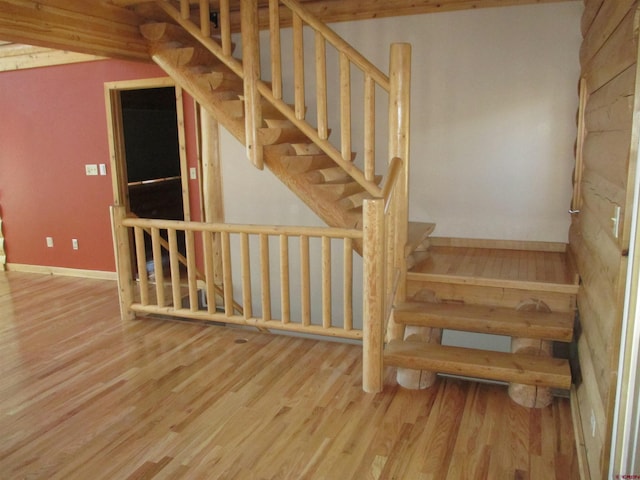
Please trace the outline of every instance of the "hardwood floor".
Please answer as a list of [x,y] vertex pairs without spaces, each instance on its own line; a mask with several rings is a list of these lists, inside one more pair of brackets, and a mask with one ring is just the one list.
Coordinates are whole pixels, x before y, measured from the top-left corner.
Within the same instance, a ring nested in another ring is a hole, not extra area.
[[361,350],[359,346],[256,333],[246,330],[149,319],[120,321],[115,282],[0,272],[0,473],[1,479],[369,479],[531,479],[578,479],[578,471],[568,399],[556,399],[550,407],[539,410],[522,408],[509,400],[505,387],[443,378],[427,391],[409,391],[396,386],[392,369],[387,371],[384,393],[373,395],[361,391]]

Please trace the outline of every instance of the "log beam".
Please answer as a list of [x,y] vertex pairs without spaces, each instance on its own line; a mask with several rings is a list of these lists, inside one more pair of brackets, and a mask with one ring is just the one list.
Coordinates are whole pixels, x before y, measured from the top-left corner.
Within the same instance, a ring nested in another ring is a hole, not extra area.
[[98,2],[88,2],[77,0],[0,0],[0,40],[64,50],[94,55],[132,60],[150,60],[146,44],[139,31],[139,19],[134,13],[126,9]]

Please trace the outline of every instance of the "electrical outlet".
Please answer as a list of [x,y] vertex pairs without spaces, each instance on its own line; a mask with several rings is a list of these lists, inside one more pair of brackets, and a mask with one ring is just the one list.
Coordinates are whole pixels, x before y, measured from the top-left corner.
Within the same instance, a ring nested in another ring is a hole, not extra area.
[[97,176],[98,174],[98,165],[94,164],[86,164],[85,167],[85,171],[87,176]]
[[593,410],[591,412],[590,424],[591,422],[591,433],[592,437],[595,437],[596,431],[596,419]]
[[52,237],[46,237],[46,245],[48,248],[52,248],[54,246],[54,242]]
[[197,172],[195,167],[191,167],[189,170],[190,179],[192,180],[196,180],[197,178]]
[[72,246],[73,250],[78,250],[79,246],[78,241],[77,239],[72,239]]
[[99,173],[101,176],[105,176],[107,175],[107,171],[106,164],[99,164]]

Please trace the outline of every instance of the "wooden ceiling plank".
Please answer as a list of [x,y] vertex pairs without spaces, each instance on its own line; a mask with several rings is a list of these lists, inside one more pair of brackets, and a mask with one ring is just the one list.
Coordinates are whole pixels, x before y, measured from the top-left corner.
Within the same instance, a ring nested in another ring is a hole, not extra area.
[[[16,42],[49,47],[101,56],[107,56],[140,60],[149,58],[146,45],[136,26],[111,20],[107,17],[88,16],[76,11],[72,11],[46,5],[38,5],[31,1],[9,0],[0,0],[0,11],[4,12],[0,17],[0,38]],[[52,0],[46,2],[61,3]]]

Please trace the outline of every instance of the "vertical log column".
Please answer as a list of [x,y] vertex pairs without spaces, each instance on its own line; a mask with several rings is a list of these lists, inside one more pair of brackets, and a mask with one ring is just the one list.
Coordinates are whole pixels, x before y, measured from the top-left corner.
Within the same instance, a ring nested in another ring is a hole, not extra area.
[[262,127],[262,115],[258,85],[260,78],[260,63],[258,17],[258,9],[257,0],[241,0],[241,18],[243,69],[244,83],[245,121],[247,155],[256,168],[263,169],[263,149],[258,138],[258,129]]
[[[390,62],[389,138],[390,139],[389,158],[399,157],[403,162],[403,169],[396,184],[391,205],[391,219],[388,236],[390,257],[387,267],[387,281],[389,282],[395,271],[399,271],[399,280],[395,298],[396,303],[406,300],[406,279],[407,267],[405,249],[408,233],[408,188],[409,166],[410,125],[411,61],[411,45],[402,43],[391,45]],[[387,334],[389,340],[403,339],[407,341],[432,343],[441,343],[442,330],[425,327],[411,327],[406,329],[394,321],[392,316],[389,322]],[[428,388],[436,381],[436,372],[399,368],[397,374],[397,382],[405,388],[418,389]]]
[[[547,387],[541,387],[514,383],[510,383],[508,390],[510,398],[519,405],[530,408],[543,408],[547,406],[551,403],[553,398],[551,389]],[[511,343],[511,353],[518,354],[549,357],[553,356],[553,345],[551,341],[538,339],[520,338],[512,338]],[[517,308],[518,311],[537,311],[550,313],[551,309],[544,302],[533,300],[522,302]]]
[[110,208],[111,213],[111,217],[114,246],[114,251],[116,259],[118,286],[121,316],[123,320],[134,319],[135,315],[130,309],[134,297],[132,259],[131,239],[126,227],[121,224],[126,217],[126,207],[115,205]]
[[383,383],[384,310],[384,203],[383,199],[364,200],[363,223],[363,269],[364,273],[363,292],[363,391],[370,393],[381,392]]

